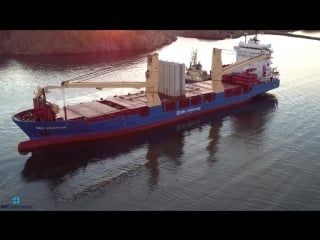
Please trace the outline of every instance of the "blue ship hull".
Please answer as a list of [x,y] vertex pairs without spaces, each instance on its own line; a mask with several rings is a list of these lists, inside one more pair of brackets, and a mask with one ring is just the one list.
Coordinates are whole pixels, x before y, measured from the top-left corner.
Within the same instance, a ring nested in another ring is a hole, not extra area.
[[218,110],[248,101],[253,97],[279,87],[279,79],[274,79],[271,81],[257,84],[252,87],[251,91],[235,96],[226,97],[224,92],[215,94],[215,99],[210,102],[205,102],[202,94],[201,98],[201,103],[199,104],[183,108],[179,108],[178,102],[176,102],[176,109],[171,111],[164,111],[163,105],[151,107],[145,116],[141,116],[140,114],[124,115],[111,119],[95,119],[94,121],[78,120],[69,120],[49,121],[45,122],[39,121],[24,121],[19,119],[16,115],[11,119],[29,136],[30,140],[22,142],[17,146],[20,153],[26,153],[44,147],[56,144],[64,144],[64,143],[97,139],[130,134],[136,132],[195,117],[209,112]]

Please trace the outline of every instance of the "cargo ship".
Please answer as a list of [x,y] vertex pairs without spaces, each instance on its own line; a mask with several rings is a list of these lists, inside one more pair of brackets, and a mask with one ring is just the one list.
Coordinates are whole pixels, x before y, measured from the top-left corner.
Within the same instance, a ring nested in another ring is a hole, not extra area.
[[[221,49],[213,48],[212,54],[211,79],[186,84],[186,69],[183,63],[170,62],[159,60],[157,52],[147,56],[147,69],[145,73],[146,80],[142,82],[89,82],[76,79],[67,80],[56,86],[46,86],[37,90],[33,99],[33,108],[15,114],[12,119],[24,132],[31,139],[18,143],[18,151],[23,154],[41,149],[50,149],[50,146],[57,146],[62,144],[120,137],[176,122],[182,121],[225,108],[246,102],[258,95],[279,87],[279,73],[275,68],[271,68],[271,58],[272,52],[271,45],[263,45],[255,36],[248,41],[242,42],[233,48],[236,52],[236,59],[235,63],[223,66],[221,56]],[[63,91],[68,88],[124,88],[131,88],[144,89],[137,93],[103,98],[94,101],[60,107],[48,101],[46,93],[54,89],[59,89]]]

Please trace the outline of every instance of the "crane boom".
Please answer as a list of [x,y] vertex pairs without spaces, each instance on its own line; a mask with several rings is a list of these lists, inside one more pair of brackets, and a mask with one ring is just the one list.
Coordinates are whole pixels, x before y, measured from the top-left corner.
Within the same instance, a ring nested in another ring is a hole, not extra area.
[[75,82],[75,79],[72,79],[61,82],[61,86],[55,85],[50,85],[46,86],[38,91],[38,94],[43,94],[43,90],[45,93],[49,92],[49,89],[55,89],[76,88],[95,88],[101,90],[104,88],[134,88],[138,89],[146,87],[147,106],[151,107],[154,106],[161,105],[161,101],[158,94],[159,74],[159,65],[158,54],[156,53],[148,56],[147,64],[146,81],[144,82],[86,82],[81,82],[79,81]]
[[241,62],[226,66],[227,67],[222,68],[222,75],[230,73],[236,69],[237,69],[244,66],[252,63],[257,61],[265,59],[270,58],[270,55],[266,54],[262,54],[251,58]]
[[67,82],[62,82],[60,86],[56,85],[57,86],[51,85],[44,87],[44,89],[46,92],[50,89],[54,89],[73,88],[95,88],[100,90],[104,88],[137,88],[137,89],[141,88],[146,87],[146,82],[73,82],[65,81]]
[[221,53],[221,49],[215,49],[215,47],[213,51],[212,68],[213,76],[213,80],[221,81],[222,77],[222,75],[230,73],[236,69],[240,68],[249,64],[265,59],[270,58],[270,55],[268,54],[264,54],[256,56],[253,57],[238,63],[232,64],[222,68]]
[[61,86],[65,88],[95,88],[99,89],[108,88],[137,88],[137,89],[141,88],[146,87],[146,82],[65,82],[67,83],[62,82]]
[[222,82],[222,75],[227,74],[235,70],[244,66],[263,59],[270,58],[270,55],[266,54],[258,55],[238,63],[233,64],[222,68],[221,49],[214,48],[213,50],[212,59],[212,72],[211,76],[212,84],[213,91],[217,93],[225,91]]

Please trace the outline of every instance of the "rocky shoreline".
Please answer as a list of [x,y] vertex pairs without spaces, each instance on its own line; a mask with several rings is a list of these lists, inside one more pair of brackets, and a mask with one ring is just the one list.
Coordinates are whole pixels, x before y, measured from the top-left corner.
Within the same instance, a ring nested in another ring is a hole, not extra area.
[[0,30],[0,54],[13,55],[42,55],[49,54],[98,53],[123,50],[134,50],[149,51],[154,50],[170,43],[176,40],[178,36],[199,38],[203,39],[220,40],[228,38],[237,38],[241,36],[245,33],[254,34],[255,30],[166,30],[90,30]]

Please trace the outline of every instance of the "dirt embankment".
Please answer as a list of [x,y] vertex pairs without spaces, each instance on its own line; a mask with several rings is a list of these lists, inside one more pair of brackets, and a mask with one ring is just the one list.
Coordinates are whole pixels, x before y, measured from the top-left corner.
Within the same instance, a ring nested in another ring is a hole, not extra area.
[[270,30],[175,30],[177,31],[173,31],[177,36],[190,37],[205,39],[216,40],[222,40],[228,38],[237,38],[242,36],[246,34],[251,35],[256,33],[273,34],[280,35],[278,34],[284,35],[293,30],[276,30],[278,31]]
[[123,50],[152,50],[175,41],[177,38],[175,34],[170,31],[162,31],[126,30],[46,30],[4,30],[0,32],[0,54],[9,54],[30,55],[49,54],[72,53],[84,53],[103,52]]
[[189,37],[205,39],[216,40],[222,40],[228,38],[234,38],[239,37],[243,34],[241,31],[237,30],[177,30],[173,32],[178,36]]

